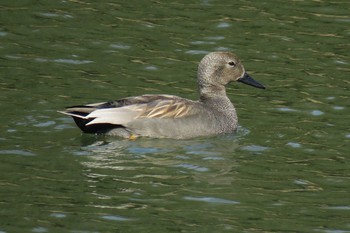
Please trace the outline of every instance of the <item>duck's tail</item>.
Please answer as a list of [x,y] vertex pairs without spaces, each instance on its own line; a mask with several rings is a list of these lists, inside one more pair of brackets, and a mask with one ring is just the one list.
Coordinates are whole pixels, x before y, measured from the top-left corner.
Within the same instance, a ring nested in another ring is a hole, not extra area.
[[95,119],[93,118],[87,118],[86,116],[97,109],[96,105],[81,105],[79,106],[74,106],[66,108],[66,110],[62,111],[58,111],[58,112],[72,117],[74,120],[76,124],[82,131],[86,133],[101,134],[105,133],[115,128],[121,127],[117,125],[104,123],[100,124],[94,124],[88,125],[88,123]]

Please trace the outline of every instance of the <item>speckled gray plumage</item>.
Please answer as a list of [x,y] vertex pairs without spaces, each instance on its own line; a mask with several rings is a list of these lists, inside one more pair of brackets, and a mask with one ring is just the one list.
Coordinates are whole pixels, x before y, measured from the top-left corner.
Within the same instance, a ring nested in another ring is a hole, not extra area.
[[265,87],[247,75],[243,66],[239,59],[233,53],[225,52],[213,52],[205,56],[198,65],[197,80],[200,96],[198,101],[190,100],[176,96],[168,95],[145,95],[133,97],[129,97],[113,101],[102,103],[70,107],[60,113],[72,116],[80,129],[88,133],[100,133],[127,138],[134,138],[140,136],[145,136],[159,138],[186,138],[215,135],[225,133],[232,133],[237,129],[238,123],[236,111],[233,105],[227,96],[225,86],[233,81],[239,81],[260,88]]

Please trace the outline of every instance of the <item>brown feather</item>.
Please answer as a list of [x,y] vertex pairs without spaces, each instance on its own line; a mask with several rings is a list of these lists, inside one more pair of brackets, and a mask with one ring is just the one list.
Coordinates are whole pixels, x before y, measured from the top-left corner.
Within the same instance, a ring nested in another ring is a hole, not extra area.
[[177,118],[182,117],[188,114],[192,108],[192,106],[189,102],[185,102],[182,100],[176,100],[172,99],[174,100],[167,100],[159,101],[156,105],[152,106],[147,106],[145,110],[138,118]]

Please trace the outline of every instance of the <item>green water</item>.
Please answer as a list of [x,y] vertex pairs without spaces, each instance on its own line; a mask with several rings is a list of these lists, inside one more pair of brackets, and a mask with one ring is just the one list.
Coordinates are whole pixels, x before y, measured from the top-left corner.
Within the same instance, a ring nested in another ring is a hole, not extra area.
[[[350,2],[342,1],[110,1],[15,1],[3,0],[0,5],[0,232],[87,232],[300,232],[343,233],[350,232],[349,120],[350,26]],[[197,97],[195,78],[198,62],[207,52],[226,49],[234,52],[242,59],[246,69],[254,78],[267,86],[266,91],[235,83],[228,88],[228,95],[236,106],[241,125],[238,134],[178,141],[143,138],[132,141],[81,134],[71,119],[55,112],[67,106],[95,102],[148,93],[167,93],[193,99]]]

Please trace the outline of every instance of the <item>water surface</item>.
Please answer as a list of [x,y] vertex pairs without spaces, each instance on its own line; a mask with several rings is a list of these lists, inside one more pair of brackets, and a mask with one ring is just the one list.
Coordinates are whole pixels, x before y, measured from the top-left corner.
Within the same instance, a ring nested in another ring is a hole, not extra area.
[[[349,42],[350,30],[349,3],[345,1],[292,1],[287,3],[279,1],[189,1],[185,2],[133,1],[126,2],[110,1],[69,1],[41,2],[4,0],[0,6],[0,104],[1,108],[0,145],[0,232],[261,232],[302,232],[341,233],[350,232],[349,129]],[[66,106],[107,100],[147,93],[167,93],[193,99],[197,98],[195,78],[198,61],[209,51],[231,50],[241,58],[249,74],[267,86],[267,90],[260,90],[238,83],[231,84],[227,92],[237,109],[241,126],[237,134],[187,140],[175,140],[142,138],[132,141],[93,135],[84,135],[75,126],[71,119],[56,112]]]

